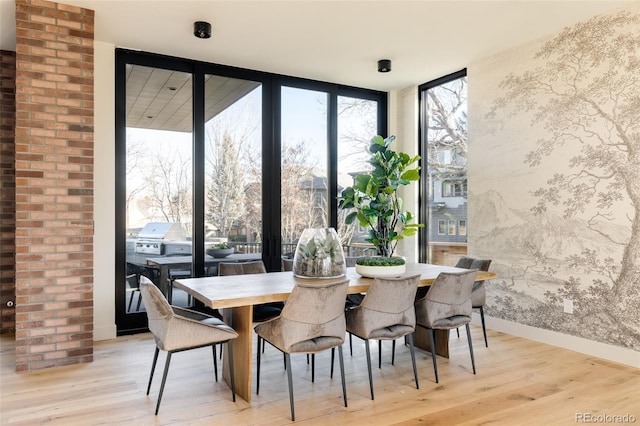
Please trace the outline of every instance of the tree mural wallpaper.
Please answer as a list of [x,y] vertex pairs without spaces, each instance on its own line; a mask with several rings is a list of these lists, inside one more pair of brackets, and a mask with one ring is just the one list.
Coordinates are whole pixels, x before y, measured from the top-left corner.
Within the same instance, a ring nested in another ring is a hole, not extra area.
[[[469,227],[475,231],[469,245],[472,253],[491,255],[499,277],[491,293],[487,315],[635,350],[640,350],[640,71],[640,13],[635,5],[567,28],[544,42],[528,44],[469,67],[470,107],[470,144],[469,187]],[[500,173],[486,172],[486,163]]]

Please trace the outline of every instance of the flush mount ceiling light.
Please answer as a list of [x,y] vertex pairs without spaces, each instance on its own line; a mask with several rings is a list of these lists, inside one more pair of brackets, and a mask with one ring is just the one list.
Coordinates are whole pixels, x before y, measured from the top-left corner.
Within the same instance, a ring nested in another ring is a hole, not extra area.
[[203,21],[198,21],[194,22],[194,35],[195,37],[203,39],[207,39],[211,37],[211,24],[207,22]]
[[387,59],[382,59],[378,61],[378,72],[385,73],[390,72],[391,70],[391,60]]

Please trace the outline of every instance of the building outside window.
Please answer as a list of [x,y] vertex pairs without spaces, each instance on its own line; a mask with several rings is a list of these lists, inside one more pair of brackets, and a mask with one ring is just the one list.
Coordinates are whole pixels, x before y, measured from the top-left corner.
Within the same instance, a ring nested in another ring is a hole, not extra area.
[[456,235],[456,221],[454,220],[449,220],[448,223],[448,235]]
[[459,220],[458,225],[458,229],[459,235],[466,235],[466,220]]
[[442,197],[467,197],[467,185],[466,180],[458,180],[456,181],[442,181]]

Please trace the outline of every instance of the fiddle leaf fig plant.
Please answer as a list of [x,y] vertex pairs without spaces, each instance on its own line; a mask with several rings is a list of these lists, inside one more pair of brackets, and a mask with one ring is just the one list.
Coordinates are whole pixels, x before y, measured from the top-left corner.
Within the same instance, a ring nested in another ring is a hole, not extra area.
[[390,147],[396,136],[391,136],[387,138],[377,135],[371,139],[369,150],[371,157],[369,161],[373,167],[373,171],[356,175],[353,186],[344,189],[338,200],[339,209],[354,209],[346,217],[345,221],[347,225],[357,220],[362,227],[368,229],[369,234],[365,241],[373,244],[377,251],[377,256],[390,257],[394,254],[398,241],[406,237],[414,236],[424,224],[413,223],[414,217],[411,212],[403,210],[403,202],[398,193],[399,188],[419,180],[420,176],[418,163],[421,157],[417,155],[412,157],[405,153],[393,151]]

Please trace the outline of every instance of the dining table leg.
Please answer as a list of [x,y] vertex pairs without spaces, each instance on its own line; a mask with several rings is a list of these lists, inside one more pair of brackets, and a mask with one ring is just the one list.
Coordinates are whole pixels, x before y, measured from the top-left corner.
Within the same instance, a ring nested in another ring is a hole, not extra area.
[[[233,350],[233,358],[235,385],[236,394],[248,402],[251,402],[252,374],[252,347],[253,335],[252,318],[253,306],[245,306],[223,309],[223,318],[226,324],[230,326],[238,333],[238,337],[232,340]],[[223,356],[223,378],[230,387],[230,378],[228,356]]]
[[[449,358],[449,330],[444,330],[436,329],[434,331],[435,353],[440,356],[447,358]],[[414,346],[431,352],[427,330],[421,327],[416,327],[414,334]]]

